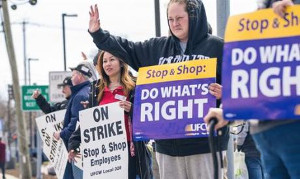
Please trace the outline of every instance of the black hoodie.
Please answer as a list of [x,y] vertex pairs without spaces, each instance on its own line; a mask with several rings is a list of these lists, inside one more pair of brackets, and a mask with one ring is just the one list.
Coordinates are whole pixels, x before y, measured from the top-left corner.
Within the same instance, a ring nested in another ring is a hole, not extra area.
[[[90,33],[96,46],[100,49],[107,51],[124,60],[128,64],[136,70],[141,67],[148,66],[181,62],[198,59],[217,58],[217,82],[221,84],[221,65],[223,49],[223,39],[208,34],[208,27],[206,13],[203,4],[200,0],[187,0],[187,6],[189,17],[189,36],[186,49],[183,55],[181,53],[180,40],[172,34],[168,37],[152,38],[143,42],[131,42],[126,39],[112,35],[107,31],[100,29],[94,33]],[[173,156],[185,156],[210,152],[208,142],[208,138],[202,138],[171,139],[165,140],[156,140],[156,150],[161,153]],[[224,150],[227,146],[228,135],[227,135],[221,139],[221,149]],[[225,130],[227,134],[227,128]]]

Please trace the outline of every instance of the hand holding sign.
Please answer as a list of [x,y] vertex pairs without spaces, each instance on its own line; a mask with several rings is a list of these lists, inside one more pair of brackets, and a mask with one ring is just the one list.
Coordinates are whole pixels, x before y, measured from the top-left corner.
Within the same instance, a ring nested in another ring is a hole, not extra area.
[[123,108],[126,112],[130,112],[130,111],[132,104],[130,101],[120,101],[120,107]]
[[87,108],[89,103],[89,101],[81,101],[80,103],[82,104],[84,108]]
[[76,151],[72,150],[68,153],[68,160],[70,163],[74,161],[75,162],[77,162],[76,158],[79,159],[81,158],[81,154]]
[[59,140],[60,138],[60,132],[54,132],[53,135],[56,140]]
[[211,83],[209,86],[209,90],[210,94],[214,95],[216,98],[217,99],[221,99],[222,97],[222,85],[215,83]]
[[289,6],[293,5],[294,3],[290,0],[282,0],[284,1],[280,1],[274,2],[272,6],[273,6],[273,11],[281,17],[284,18],[285,12],[286,7]]

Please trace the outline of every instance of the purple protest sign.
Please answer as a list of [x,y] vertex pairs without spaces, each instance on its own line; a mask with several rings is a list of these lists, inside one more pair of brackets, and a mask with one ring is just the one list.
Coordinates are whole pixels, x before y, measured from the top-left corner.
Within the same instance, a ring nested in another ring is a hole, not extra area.
[[[230,120],[243,119],[275,120],[296,119],[300,119],[300,48],[299,44],[300,38],[299,27],[295,29],[292,24],[284,24],[283,20],[279,20],[276,15],[270,15],[262,16],[262,13],[272,14],[270,9],[258,12],[236,16],[229,20],[227,26],[228,28],[226,32],[223,59],[222,75],[223,87],[223,95],[222,99],[225,118]],[[253,32],[256,30],[251,28],[245,29],[240,27],[245,19],[260,21],[263,17],[266,22],[273,22],[278,21],[278,27],[270,26],[263,31]],[[259,17],[256,13],[260,13]]]
[[[216,106],[216,98],[210,94],[208,88],[209,84],[215,82],[215,78],[187,79],[182,78],[182,80],[178,80],[155,83],[148,83],[138,84],[135,91],[135,95],[133,119],[133,133],[135,140],[156,139],[188,138],[193,137],[203,137],[208,135],[207,127],[203,120],[204,115],[208,112],[209,108]],[[178,76],[173,79],[179,79]]]

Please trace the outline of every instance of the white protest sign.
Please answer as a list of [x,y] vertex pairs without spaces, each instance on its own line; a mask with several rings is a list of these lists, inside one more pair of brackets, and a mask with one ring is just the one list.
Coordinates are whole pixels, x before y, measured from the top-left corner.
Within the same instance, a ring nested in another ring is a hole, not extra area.
[[80,111],[81,139],[82,150],[83,160],[83,178],[96,179],[118,178],[127,179],[128,177],[128,150],[125,126],[124,114],[124,110],[119,106],[119,102],[116,102]]
[[48,158],[53,166],[55,171],[58,178],[58,179],[62,179],[64,174],[68,158],[68,153],[66,148],[62,140],[61,139],[57,141],[53,136],[54,131],[55,132],[60,132],[63,127],[63,123],[66,110],[61,110],[59,111],[47,114],[43,116],[36,118],[36,122],[40,136],[41,136],[43,143],[43,149],[45,154]]
[[55,103],[60,102],[66,99],[63,93],[62,92],[62,88],[60,88],[56,85],[61,84],[62,84],[64,79],[69,76],[70,78],[72,74],[72,72],[68,71],[51,71],[53,72],[49,72],[49,98],[51,102]]

